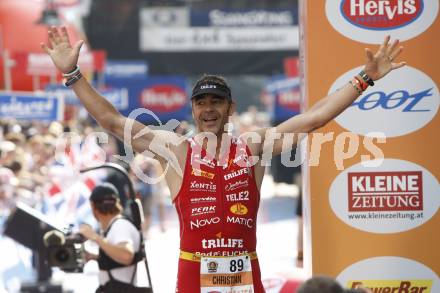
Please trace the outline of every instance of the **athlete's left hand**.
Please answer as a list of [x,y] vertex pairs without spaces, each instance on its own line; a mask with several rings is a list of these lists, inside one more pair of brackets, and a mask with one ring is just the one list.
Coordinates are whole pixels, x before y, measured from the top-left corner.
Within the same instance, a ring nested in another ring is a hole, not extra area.
[[367,62],[364,68],[365,73],[373,80],[377,80],[383,77],[391,71],[397,69],[406,65],[406,62],[399,62],[397,63],[393,62],[400,54],[404,48],[401,46],[399,46],[399,40],[397,39],[390,43],[390,36],[386,36],[383,42],[378,51],[374,55],[369,48],[364,49],[366,52]]

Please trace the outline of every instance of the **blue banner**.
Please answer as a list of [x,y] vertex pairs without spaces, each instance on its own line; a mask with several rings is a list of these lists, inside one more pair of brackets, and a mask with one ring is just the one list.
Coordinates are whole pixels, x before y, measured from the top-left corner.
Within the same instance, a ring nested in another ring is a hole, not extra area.
[[297,10],[297,6],[290,9],[256,9],[226,10],[222,9],[200,10],[192,9],[190,12],[190,25],[198,27],[214,26],[215,27],[261,27],[284,26],[294,26],[298,25]]
[[300,87],[300,83],[299,78],[288,78],[283,75],[279,75],[270,78],[265,87],[265,91],[272,101],[272,122],[278,123],[286,120],[300,113],[301,102]]
[[63,100],[51,95],[37,95],[22,93],[4,93],[0,95],[0,118],[14,118],[18,120],[29,120],[56,121],[63,120],[64,108],[64,104]]
[[128,92],[128,109],[120,112],[127,117],[133,110],[141,108],[146,109],[153,112],[156,116],[148,114],[139,115],[136,119],[144,123],[155,124],[165,123],[171,119],[184,120],[188,119],[190,112],[190,107],[189,98],[187,94],[187,82],[185,78],[181,76],[173,76],[159,77],[145,77],[141,79],[137,78],[109,78],[106,82],[109,87],[114,89],[119,88],[126,88]]
[[121,111],[126,110],[128,109],[129,105],[129,98],[128,89],[126,88],[106,88],[104,89],[100,89],[99,92],[117,109]]
[[64,103],[70,105],[79,105],[81,104],[77,97],[72,89],[68,88],[63,85],[57,84],[48,84],[45,89],[46,93],[51,96],[55,96],[60,99],[64,99]]
[[107,60],[104,71],[104,78],[142,78],[147,75],[149,70],[148,65],[145,60]]
[[[104,89],[98,89],[99,93],[105,97],[116,109],[121,110],[127,110],[129,102],[128,101],[128,90],[125,88],[106,88]],[[56,96],[57,98],[64,99],[65,104],[81,106],[81,102],[79,100],[76,96],[73,90],[62,85],[58,84],[49,84],[44,91],[51,96]]]

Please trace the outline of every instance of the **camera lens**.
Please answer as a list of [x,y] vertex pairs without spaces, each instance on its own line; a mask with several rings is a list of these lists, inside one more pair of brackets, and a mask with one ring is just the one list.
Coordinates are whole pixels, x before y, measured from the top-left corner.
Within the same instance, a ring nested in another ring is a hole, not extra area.
[[61,249],[55,253],[55,259],[61,263],[66,262],[69,258],[70,255],[68,250],[66,249]]

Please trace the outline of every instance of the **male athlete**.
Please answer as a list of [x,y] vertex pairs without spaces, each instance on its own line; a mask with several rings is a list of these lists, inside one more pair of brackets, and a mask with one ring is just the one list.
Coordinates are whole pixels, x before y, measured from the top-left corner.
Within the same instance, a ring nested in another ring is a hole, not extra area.
[[[42,44],[42,48],[46,51],[66,79],[66,86],[70,86],[88,111],[101,126],[122,140],[124,136],[124,126],[130,124],[132,128],[127,143],[137,152],[142,153],[147,150],[153,152],[166,172],[165,177],[180,219],[180,254],[176,292],[184,293],[207,292],[265,292],[261,280],[256,248],[256,220],[259,202],[259,193],[265,168],[259,160],[267,145],[266,140],[272,143],[273,155],[280,155],[283,145],[283,137],[274,134],[308,133],[325,125],[352,104],[367,87],[393,70],[404,66],[405,62],[393,63],[402,50],[398,40],[391,43],[388,36],[375,54],[366,48],[367,62],[363,70],[338,91],[322,99],[303,114],[295,116],[269,130],[263,128],[245,139],[230,137],[224,127],[235,108],[230,89],[222,77],[209,75],[202,77],[195,85],[191,96],[192,114],[199,135],[188,139],[180,137],[173,132],[158,130],[123,116],[83,78],[77,64],[80,48],[83,42],[79,41],[72,48],[66,29],[53,27],[49,31],[48,44]],[[296,144],[298,136],[294,136],[292,147]],[[144,133],[139,137],[131,134]]]

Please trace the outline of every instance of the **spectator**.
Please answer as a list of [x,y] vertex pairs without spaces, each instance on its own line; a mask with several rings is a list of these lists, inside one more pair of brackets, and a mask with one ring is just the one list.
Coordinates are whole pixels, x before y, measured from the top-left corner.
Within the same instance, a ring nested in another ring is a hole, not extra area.
[[348,289],[344,289],[335,279],[327,276],[319,275],[321,276],[315,276],[309,279],[303,284],[299,288],[296,293],[373,293],[369,289],[365,288]]

